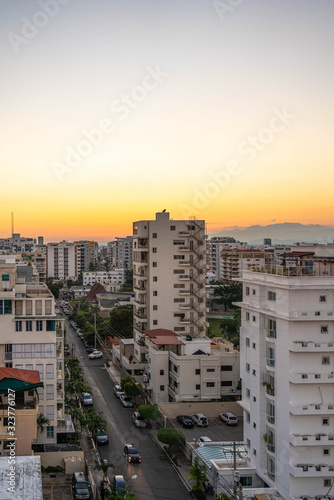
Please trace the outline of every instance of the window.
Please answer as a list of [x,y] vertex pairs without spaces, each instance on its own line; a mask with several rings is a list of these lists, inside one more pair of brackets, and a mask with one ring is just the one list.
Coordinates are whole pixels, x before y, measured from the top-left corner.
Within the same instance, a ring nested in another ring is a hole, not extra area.
[[160,370],[160,375],[164,375],[164,370]]
[[254,289],[252,289],[252,295],[256,295],[256,290]]
[[319,298],[319,302],[326,302],[326,296],[325,295],[321,295]]
[[256,320],[256,318],[253,314],[252,319],[252,321],[255,322]]
[[253,401],[256,402],[256,398],[257,397],[253,396]]
[[328,449],[324,449],[323,452],[324,455],[330,455],[330,450]]
[[233,366],[231,365],[222,365],[221,367],[221,371],[231,371],[233,370]]
[[2,277],[2,281],[9,281],[9,274],[3,274]]
[[320,316],[320,311],[316,311],[315,314],[315,316]]
[[246,372],[250,372],[250,364],[248,363],[246,363]]
[[221,381],[221,387],[232,387],[232,381]]
[[215,387],[215,383],[213,382],[207,382],[206,385],[208,387]]
[[12,301],[10,300],[4,300],[4,314],[12,314]]
[[157,267],[157,262],[152,262],[152,266],[155,267]]
[[46,320],[46,331],[55,331],[55,321],[53,320]]
[[41,320],[36,320],[36,331],[43,331],[43,321]]
[[160,385],[160,391],[164,391],[165,390],[165,386],[164,385]]
[[157,248],[155,247],[153,247],[152,250],[153,253],[157,253]]
[[256,344],[254,341],[252,344],[252,348],[255,349],[256,349]]
[[328,327],[327,325],[323,325],[322,327],[321,325],[321,333],[328,333]]
[[252,373],[255,377],[256,375],[256,370],[254,369],[253,368]]
[[46,378],[49,379],[53,379],[54,377],[54,365],[52,364],[47,364],[46,367]]
[[158,306],[157,305],[153,305],[153,309],[154,311],[158,310]]
[[53,438],[54,436],[54,427],[52,426],[47,426],[47,437],[49,438]]
[[246,321],[249,321],[250,317],[250,313],[248,312],[246,312]]
[[185,298],[174,298],[174,303],[183,303],[185,302]]
[[213,368],[207,368],[207,372],[215,372],[215,369]]
[[256,456],[256,449],[254,447],[253,452],[254,456]]
[[201,387],[200,384],[196,384],[196,390],[200,390]]
[[46,399],[49,400],[53,400],[54,398],[54,385],[52,384],[47,384],[46,387]]
[[176,226],[175,225],[171,225],[170,228],[171,231],[175,231],[176,230]]
[[247,285],[246,290],[246,295],[248,296],[250,293],[250,289]]
[[178,369],[176,365],[173,365],[173,369],[176,374],[178,371]]
[[247,437],[246,442],[248,449],[250,448],[251,443],[249,439]]
[[329,419],[327,418],[323,418],[322,421],[322,425],[329,425]]
[[330,363],[330,358],[328,357],[322,357],[322,364],[325,365],[329,365]]
[[47,418],[52,421],[54,420],[54,405],[47,405],[46,408],[47,409],[46,418]]
[[40,379],[41,380],[43,380],[43,364],[36,364],[36,370],[39,371]]
[[185,272],[184,268],[183,270],[179,269],[174,269],[174,274],[184,274]]
[[249,398],[250,398],[250,389],[248,388],[246,388],[246,397]]
[[154,326],[158,325],[158,320],[153,320],[153,325],[156,325]]
[[250,345],[250,339],[248,338],[246,338],[246,347],[249,347]]
[[175,255],[173,256],[174,260],[182,260],[186,257],[183,255]]
[[201,371],[200,369],[196,369],[195,372],[196,375],[200,375]]
[[250,413],[248,412],[246,412],[246,420],[249,424],[250,422]]
[[26,331],[32,331],[32,321],[30,320],[28,321],[26,321]]
[[26,308],[26,314],[28,315],[32,315],[32,302],[30,299],[28,302],[27,300],[25,304]]
[[251,476],[248,476],[244,477],[240,477],[240,483],[243,487],[246,486],[252,486],[252,478]]
[[253,427],[255,430],[256,426],[256,422],[253,422]]
[[153,280],[152,278],[153,282],[157,282],[158,281],[157,276],[153,276]]
[[157,233],[152,233],[152,238],[157,238]]
[[174,288],[182,289],[185,288],[185,284],[174,284]]
[[332,480],[330,479],[324,479],[324,487],[331,487],[332,485]]
[[22,330],[22,321],[16,321],[16,330],[17,332],[21,332]]
[[275,301],[276,301],[276,292],[268,291],[268,300]]
[[153,291],[153,296],[157,296],[158,294],[158,292],[157,291]]

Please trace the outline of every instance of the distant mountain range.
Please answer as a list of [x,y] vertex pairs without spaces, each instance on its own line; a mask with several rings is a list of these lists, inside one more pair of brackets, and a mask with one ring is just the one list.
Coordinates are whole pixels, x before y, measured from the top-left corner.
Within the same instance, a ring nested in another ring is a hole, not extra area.
[[299,223],[278,223],[265,226],[256,225],[245,228],[235,227],[225,229],[211,236],[233,237],[237,240],[246,242],[251,245],[256,245],[263,244],[263,238],[271,238],[273,244],[277,244],[281,243],[288,244],[292,244],[297,242],[316,243],[333,243],[334,239],[334,227],[315,224],[304,225]]

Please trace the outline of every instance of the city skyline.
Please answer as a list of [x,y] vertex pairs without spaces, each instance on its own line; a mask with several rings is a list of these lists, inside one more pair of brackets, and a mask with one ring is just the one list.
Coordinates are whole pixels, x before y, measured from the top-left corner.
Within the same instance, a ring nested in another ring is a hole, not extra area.
[[3,42],[0,51],[5,77],[0,83],[2,114],[1,134],[3,141],[1,158],[4,175],[1,211],[0,238],[10,237],[11,211],[15,211],[15,231],[27,236],[43,235],[46,241],[65,239],[92,239],[103,241],[132,233],[132,221],[151,218],[165,207],[174,219],[182,220],[192,215],[206,221],[209,233],[216,233],[223,227],[235,226],[268,225],[271,221],[334,225],[332,216],[334,205],[331,189],[333,154],[333,121],[331,116],[334,100],[332,93],[334,36],[331,25],[334,7],[330,0],[281,2],[231,2],[182,0],[175,5],[145,0],[141,3],[98,0],[93,4],[87,0],[78,3],[70,0],[6,1],[2,5],[0,28]]

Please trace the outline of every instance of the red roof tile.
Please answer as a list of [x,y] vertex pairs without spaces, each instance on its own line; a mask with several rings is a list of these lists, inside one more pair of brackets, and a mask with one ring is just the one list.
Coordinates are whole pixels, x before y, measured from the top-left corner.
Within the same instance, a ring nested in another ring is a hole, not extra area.
[[99,293],[106,293],[106,289],[99,283],[95,283],[90,290],[86,298],[88,301],[93,302],[97,300],[96,295]]
[[0,367],[0,380],[2,380],[7,378],[11,378],[20,380],[31,384],[35,384],[40,382],[40,376],[39,371],[35,370],[31,370],[19,369],[12,368]]
[[172,336],[176,337],[178,335],[171,330],[163,329],[154,329],[152,330],[148,330],[144,331],[145,334],[150,337],[167,336]]
[[156,345],[183,345],[184,343],[182,341],[175,337],[170,335],[165,335],[167,336],[160,335],[160,336],[153,338],[150,339],[152,343],[153,343]]

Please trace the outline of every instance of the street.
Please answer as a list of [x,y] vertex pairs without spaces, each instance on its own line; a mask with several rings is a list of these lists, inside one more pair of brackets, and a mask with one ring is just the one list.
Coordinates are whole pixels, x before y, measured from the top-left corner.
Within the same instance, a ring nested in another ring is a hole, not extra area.
[[[72,351],[72,344],[75,344],[73,351],[75,356],[79,358],[86,380],[92,389],[93,407],[98,412],[103,412],[103,416],[108,422],[108,431],[109,445],[99,446],[100,457],[114,464],[114,468],[109,470],[108,475],[112,479],[113,475],[120,474],[125,478],[127,489],[135,493],[137,500],[182,500],[192,497],[170,464],[166,456],[154,442],[146,429],[138,429],[134,427],[131,418],[134,410],[123,408],[118,399],[113,393],[114,384],[108,372],[102,366],[105,360],[105,356],[101,359],[89,360],[83,343],[72,328],[68,319],[66,318],[67,343]],[[139,464],[130,464],[126,462],[123,450],[125,443],[131,443],[139,450],[143,462]]]

